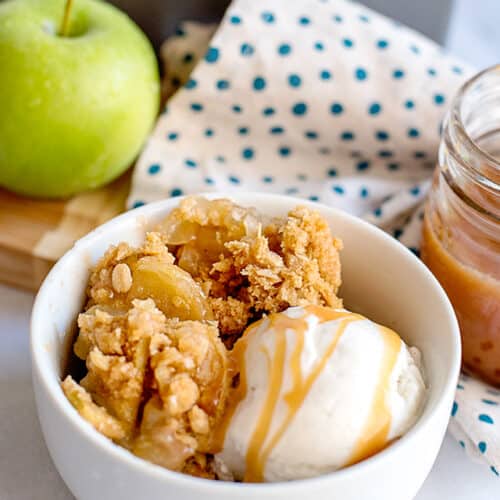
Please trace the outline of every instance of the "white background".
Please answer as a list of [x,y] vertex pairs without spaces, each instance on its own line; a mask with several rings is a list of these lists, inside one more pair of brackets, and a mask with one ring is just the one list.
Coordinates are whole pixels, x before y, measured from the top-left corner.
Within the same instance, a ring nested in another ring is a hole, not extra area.
[[[36,416],[32,392],[29,353],[29,317],[34,295],[0,285],[0,500],[67,500],[73,498],[53,467],[43,441]],[[447,436],[433,470],[416,500],[487,500],[500,499],[500,479],[493,476],[486,466],[472,463],[453,439]],[[458,0],[452,18],[447,46],[460,57],[480,69],[500,61],[500,0]]]

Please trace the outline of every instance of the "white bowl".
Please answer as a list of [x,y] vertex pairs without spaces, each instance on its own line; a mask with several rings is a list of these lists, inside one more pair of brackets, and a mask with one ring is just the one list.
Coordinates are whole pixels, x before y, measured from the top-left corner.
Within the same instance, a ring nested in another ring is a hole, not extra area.
[[[244,206],[256,206],[261,212],[271,215],[282,215],[299,203],[318,209],[331,225],[333,233],[344,240],[342,259],[344,284],[341,291],[346,306],[396,330],[408,343],[422,350],[429,388],[428,399],[420,419],[408,433],[383,451],[357,465],[312,479],[270,484],[240,484],[198,479],[161,468],[136,457],[100,434],[81,418],[65,397],[60,385],[65,360],[77,316],[84,302],[89,269],[103,254],[109,245],[124,241],[139,245],[147,228],[161,219],[180,201],[177,197],[142,207],[124,214],[103,225],[79,241],[53,268],[40,289],[33,308],[31,328],[31,343],[34,387],[39,417],[48,448],[58,470],[72,492],[79,500],[129,500],[143,498],[150,500],[212,500],[261,499],[298,500],[308,497],[317,500],[408,500],[414,497],[430,470],[440,447],[449,417],[460,365],[460,345],[458,325],[452,308],[443,290],[427,268],[409,251],[394,239],[375,227],[343,212],[321,205],[283,196],[250,193],[227,196]],[[221,194],[210,194],[209,198],[218,198]]]

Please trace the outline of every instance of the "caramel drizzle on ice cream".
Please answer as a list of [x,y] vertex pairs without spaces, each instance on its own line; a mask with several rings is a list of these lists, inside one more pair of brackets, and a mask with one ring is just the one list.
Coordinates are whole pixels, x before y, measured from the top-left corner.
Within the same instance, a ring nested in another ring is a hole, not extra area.
[[[271,453],[290,425],[315,382],[334,353],[337,345],[349,323],[367,319],[360,315],[343,310],[338,310],[312,305],[304,307],[304,316],[293,318],[281,313],[271,315],[251,325],[233,349],[232,356],[235,373],[239,373],[239,384],[234,393],[226,412],[223,424],[219,430],[218,442],[222,445],[226,431],[239,403],[245,398],[247,389],[245,355],[248,338],[259,329],[264,321],[269,321],[267,328],[275,330],[276,336],[273,356],[264,348],[264,352],[268,362],[269,386],[258,420],[250,438],[246,456],[245,482],[263,482],[266,463]],[[401,341],[398,335],[390,329],[379,326],[384,342],[384,351],[379,380],[376,389],[372,407],[361,435],[347,464],[352,464],[381,450],[386,444],[391,422],[391,414],[386,402],[386,393],[389,382],[401,345]],[[342,320],[334,336],[322,355],[305,378],[302,373],[301,360],[305,342],[305,335],[309,326],[306,319],[309,315],[318,318],[320,324],[329,321]],[[288,408],[284,420],[271,437],[269,434],[273,417],[283,385],[287,350],[286,330],[291,330],[295,336],[295,344],[290,357],[290,365],[292,373],[292,388],[282,396]]]
[[378,325],[378,329],[383,337],[384,345],[384,350],[379,377],[374,396],[370,413],[363,430],[349,459],[346,465],[352,465],[371,456],[380,451],[386,446],[391,425],[391,413],[387,403],[387,390],[389,386],[391,374],[396,363],[402,344],[401,340],[395,332],[388,328]]
[[[320,323],[339,319],[343,319],[333,338],[322,356],[304,380],[301,368],[301,357],[304,345],[304,335],[307,330],[307,321],[301,320],[304,324],[304,328],[296,328],[297,319],[288,327],[293,330],[296,335],[295,347],[291,357],[292,377],[293,382],[291,390],[284,395],[284,400],[288,406],[288,411],[283,421],[268,443],[263,449],[259,444],[254,442],[256,432],[265,433],[263,443],[269,432],[270,424],[276,403],[271,407],[265,404],[261,416],[270,413],[268,426],[264,429],[259,428],[259,422],[251,439],[246,458],[245,482],[261,482],[263,478],[265,465],[269,456],[289,426],[297,412],[302,405],[313,384],[323,370],[335,350],[338,342],[348,324],[358,319],[357,315],[342,311],[316,309],[314,315],[319,317]],[[280,339],[284,340],[286,351],[286,329],[278,322],[271,320],[270,326],[275,328]],[[271,380],[272,385],[274,372],[283,373],[284,363],[279,367],[276,362],[270,366]],[[281,383],[278,391],[269,389],[268,400],[271,396],[271,392],[279,395],[281,388]],[[257,457],[248,452],[259,445]]]

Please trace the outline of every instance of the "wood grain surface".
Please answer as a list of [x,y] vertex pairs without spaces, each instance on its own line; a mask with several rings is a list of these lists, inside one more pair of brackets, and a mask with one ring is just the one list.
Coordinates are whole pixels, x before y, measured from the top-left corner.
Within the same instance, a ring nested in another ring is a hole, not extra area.
[[0,281],[9,284],[36,291],[54,263],[60,257],[80,238],[96,227],[123,211],[130,184],[130,170],[117,180],[105,187],[78,195],[70,199],[60,201],[31,199],[19,196],[4,190],[0,189]]

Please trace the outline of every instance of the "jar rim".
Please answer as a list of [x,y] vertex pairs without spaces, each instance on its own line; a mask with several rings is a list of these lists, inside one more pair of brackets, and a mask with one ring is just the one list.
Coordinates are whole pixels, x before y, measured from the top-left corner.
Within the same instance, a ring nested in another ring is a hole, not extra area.
[[[475,85],[486,76],[494,72],[498,73],[499,83],[500,81],[500,64],[496,64],[484,69],[470,78],[462,85],[453,99],[449,113],[450,118],[449,123],[451,122],[455,132],[462,145],[471,153],[478,156],[482,163],[486,163],[494,171],[500,173],[500,159],[494,156],[482,147],[472,138],[463,121],[462,114],[462,107],[464,99]],[[485,175],[485,172],[479,172],[476,167],[468,164],[474,172],[477,181],[491,189],[500,191],[500,184],[489,176]]]

